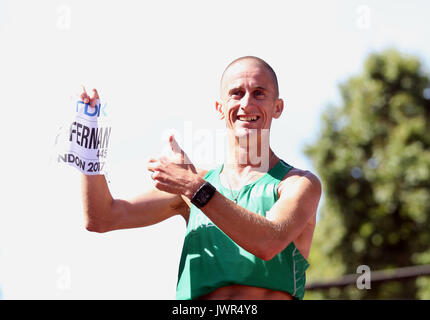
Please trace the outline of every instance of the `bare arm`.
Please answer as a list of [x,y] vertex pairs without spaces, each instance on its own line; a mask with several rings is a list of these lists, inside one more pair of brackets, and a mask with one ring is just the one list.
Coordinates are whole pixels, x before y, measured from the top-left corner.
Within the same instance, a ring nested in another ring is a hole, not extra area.
[[217,192],[207,205],[201,209],[213,222],[239,245],[248,251],[265,260],[271,259],[302,233],[309,221],[315,216],[321,193],[321,185],[317,177],[309,172],[288,183],[281,189],[279,199],[265,217],[250,211],[236,204]]
[[[279,198],[265,217],[251,211],[238,205],[217,191],[210,200],[201,210],[208,218],[241,247],[264,260],[270,260],[304,232],[305,228],[312,222],[315,217],[322,190],[321,184],[318,178],[310,172],[306,171],[296,170],[292,177],[287,175],[278,188]],[[191,200],[194,194],[206,181],[182,161],[172,161],[163,156],[158,159],[151,159],[147,169],[153,173],[154,184],[157,189],[174,194],[181,194]],[[183,161],[184,153],[177,144],[172,135],[169,140],[178,158]]]
[[[228,199],[217,191],[212,198],[201,210],[208,218],[241,247],[264,260],[270,260],[304,232],[305,228],[314,220],[321,194],[321,184],[317,177],[311,173],[302,171],[292,177],[287,177],[278,190],[279,198],[265,217],[240,206]],[[175,163],[161,157],[159,161],[155,161],[148,166],[148,170],[155,172],[155,188],[174,194],[182,194],[191,199],[195,191],[205,182],[203,178]]]
[[[189,206],[184,200],[183,196],[174,194],[170,194],[156,189],[149,191],[134,199],[128,201],[119,199],[114,199],[110,192],[104,175],[82,175],[82,195],[84,212],[86,229],[90,231],[99,232],[105,232],[113,230],[148,226],[162,221],[176,214],[180,214],[188,221]],[[93,89],[93,93],[92,98],[88,95],[84,87],[82,87],[81,100],[89,104],[94,107],[99,96],[96,89]]]
[[114,199],[110,192],[104,175],[82,175],[82,195],[86,229],[95,232],[104,232],[121,229],[149,226],[162,221],[177,214],[181,214],[187,221],[188,217],[189,207],[180,195],[170,194],[156,189],[149,191],[134,199],[128,201],[119,199]]

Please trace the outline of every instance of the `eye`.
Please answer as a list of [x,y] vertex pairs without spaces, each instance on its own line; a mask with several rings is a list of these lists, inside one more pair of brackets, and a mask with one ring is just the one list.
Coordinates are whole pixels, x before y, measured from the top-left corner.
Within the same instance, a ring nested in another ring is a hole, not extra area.
[[264,98],[265,94],[264,91],[260,90],[256,90],[255,92],[254,90],[254,96],[257,98]]
[[240,89],[235,89],[233,90],[232,90],[230,95],[234,98],[237,98],[242,96],[243,94],[242,90]]

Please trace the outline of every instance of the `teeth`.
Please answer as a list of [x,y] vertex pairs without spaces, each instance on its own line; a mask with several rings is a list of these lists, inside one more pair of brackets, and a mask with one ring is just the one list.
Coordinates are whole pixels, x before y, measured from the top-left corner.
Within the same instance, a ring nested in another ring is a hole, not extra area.
[[257,120],[257,116],[239,116],[239,118],[238,116],[239,120],[244,121],[253,121]]

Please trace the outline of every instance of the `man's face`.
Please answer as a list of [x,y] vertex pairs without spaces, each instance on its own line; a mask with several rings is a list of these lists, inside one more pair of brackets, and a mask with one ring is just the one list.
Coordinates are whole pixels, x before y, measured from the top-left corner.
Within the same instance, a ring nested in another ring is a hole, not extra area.
[[277,118],[281,115],[283,108],[283,101],[277,97],[276,88],[272,74],[262,65],[255,61],[251,60],[246,60],[238,62],[230,67],[224,75],[221,85],[221,102],[217,102],[217,108],[225,118],[227,128],[232,130],[236,137],[246,136],[253,132],[261,132],[261,129],[270,129],[271,123],[273,118]]

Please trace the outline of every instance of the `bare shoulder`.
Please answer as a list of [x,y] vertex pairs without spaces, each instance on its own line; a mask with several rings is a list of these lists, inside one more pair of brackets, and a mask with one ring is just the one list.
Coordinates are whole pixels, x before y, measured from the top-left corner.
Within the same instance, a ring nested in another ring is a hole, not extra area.
[[[280,199],[285,199],[290,205],[302,208],[306,214],[307,223],[309,226],[309,230],[313,230],[316,223],[316,214],[322,191],[321,183],[318,177],[310,171],[296,168],[292,168],[285,176],[279,185],[278,190],[278,195]],[[301,239],[296,239],[299,244]]]
[[314,174],[310,171],[297,168],[292,168],[284,177],[281,182],[278,189],[279,194],[290,194],[301,195],[305,194],[310,197],[317,197],[319,198],[322,192],[322,186],[319,178]]

